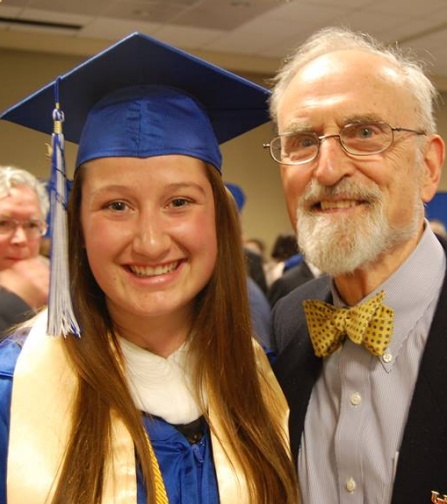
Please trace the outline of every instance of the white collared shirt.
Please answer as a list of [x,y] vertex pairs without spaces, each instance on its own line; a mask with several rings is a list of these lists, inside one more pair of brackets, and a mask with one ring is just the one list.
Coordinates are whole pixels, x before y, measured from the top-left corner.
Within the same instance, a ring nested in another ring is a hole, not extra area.
[[[403,265],[389,278],[362,301],[368,299],[383,289],[386,294],[384,303],[395,311],[394,333],[391,343],[382,357],[374,357],[363,347],[346,340],[341,349],[324,360],[322,372],[313,389],[308,407],[298,460],[298,471],[304,504],[320,504],[324,502],[334,504],[390,504],[399,451],[420,363],[444,277],[446,266],[445,252],[427,225],[425,231],[417,247]],[[334,305],[342,304],[333,287]]]

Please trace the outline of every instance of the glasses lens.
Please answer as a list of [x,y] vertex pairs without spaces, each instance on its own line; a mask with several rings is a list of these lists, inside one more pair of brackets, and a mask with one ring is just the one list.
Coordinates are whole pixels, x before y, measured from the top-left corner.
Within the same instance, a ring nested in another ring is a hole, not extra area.
[[15,225],[15,221],[3,218],[0,218],[0,234],[8,234],[14,231],[16,226]]
[[0,234],[12,234],[16,231],[17,227],[21,226],[25,234],[28,239],[35,239],[41,236],[45,233],[46,229],[45,223],[39,220],[18,221],[11,219],[0,218]]
[[355,124],[345,126],[340,132],[340,140],[345,149],[350,153],[359,155],[366,154],[380,153],[386,149],[391,145],[393,136],[391,128],[387,123],[377,123]]
[[272,155],[277,162],[294,165],[306,163],[314,159],[318,153],[319,141],[318,136],[313,134],[295,133],[297,134],[284,135],[276,137],[271,143]]
[[41,221],[31,220],[29,221],[23,221],[22,224],[24,230],[28,238],[36,238],[42,235],[43,226]]

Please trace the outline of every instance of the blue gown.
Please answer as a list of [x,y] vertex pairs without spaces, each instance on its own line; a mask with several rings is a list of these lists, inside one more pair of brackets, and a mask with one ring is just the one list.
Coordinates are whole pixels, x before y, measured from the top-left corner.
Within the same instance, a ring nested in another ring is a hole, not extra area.
[[[150,438],[162,473],[170,504],[218,504],[219,500],[217,482],[213,460],[210,435],[208,426],[201,441],[195,444],[190,444],[183,435],[172,425],[160,418],[143,415],[143,422]],[[6,504],[6,476],[10,411],[13,375],[17,359],[20,353],[21,347],[18,342],[7,339],[0,344],[0,504]],[[137,504],[146,504],[146,492],[140,469],[137,464]]]

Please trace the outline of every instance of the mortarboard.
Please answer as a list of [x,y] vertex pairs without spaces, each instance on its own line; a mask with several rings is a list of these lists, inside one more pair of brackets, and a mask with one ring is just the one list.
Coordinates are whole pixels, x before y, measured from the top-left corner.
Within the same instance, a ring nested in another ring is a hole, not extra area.
[[[1,114],[0,118],[49,134],[54,130],[52,113],[55,101],[55,86],[58,86],[58,99],[65,116],[64,135],[66,140],[79,143],[86,119],[93,106],[111,92],[132,86],[169,86],[185,93],[198,102],[198,107],[202,106],[211,123],[218,145],[270,120],[266,103],[270,93],[267,89],[185,52],[139,33],[134,33],[83,63]],[[162,123],[169,118],[175,117],[176,111],[171,116],[156,114],[156,118]],[[171,131],[177,142],[181,142],[180,136],[185,134],[185,129],[181,134]],[[192,122],[197,113],[193,110],[188,119]],[[188,113],[186,95],[184,109]],[[215,162],[218,155],[213,153]],[[206,132],[202,125],[197,126]],[[185,120],[182,124],[190,124]],[[98,129],[94,134],[99,135]]]
[[53,141],[51,196],[52,213],[51,224],[52,243],[48,334],[81,333],[73,313],[69,294],[68,263],[65,238],[63,245],[61,236],[66,236],[66,216],[64,212],[67,198],[63,150],[64,138],[79,144],[77,166],[94,158],[116,156],[145,157],[170,154],[182,154],[196,157],[212,164],[219,170],[221,166],[220,144],[269,121],[267,102],[270,91],[241,77],[178,49],[139,33],[134,33],[101,52],[2,113],[0,118],[52,135]]
[[230,192],[234,199],[236,203],[239,212],[241,212],[244,206],[246,201],[246,197],[245,193],[242,188],[238,185],[233,183],[226,182],[225,185]]

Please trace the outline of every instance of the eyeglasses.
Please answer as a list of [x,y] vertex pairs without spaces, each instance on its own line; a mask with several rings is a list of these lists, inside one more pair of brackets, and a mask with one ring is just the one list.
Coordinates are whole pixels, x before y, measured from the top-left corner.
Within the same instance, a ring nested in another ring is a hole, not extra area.
[[322,141],[329,138],[338,138],[341,146],[346,153],[356,156],[367,156],[381,153],[388,149],[395,141],[394,132],[406,132],[418,135],[426,135],[426,131],[397,127],[392,127],[386,122],[372,122],[370,123],[355,123],[346,125],[336,134],[324,135],[320,136],[313,132],[295,132],[282,134],[272,139],[269,143],[263,144],[264,148],[269,149],[270,154],[275,161],[284,165],[300,165],[313,161],[318,157],[320,146]]
[[21,226],[28,240],[36,239],[42,236],[46,233],[47,227],[46,222],[39,220],[18,220],[0,217],[0,235],[10,235],[14,234],[19,226]]

